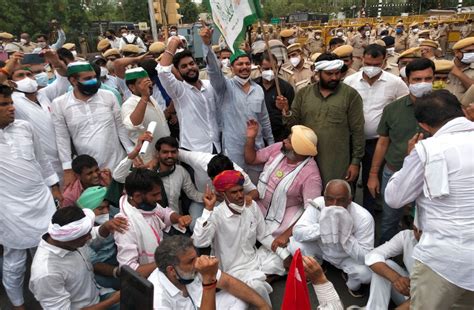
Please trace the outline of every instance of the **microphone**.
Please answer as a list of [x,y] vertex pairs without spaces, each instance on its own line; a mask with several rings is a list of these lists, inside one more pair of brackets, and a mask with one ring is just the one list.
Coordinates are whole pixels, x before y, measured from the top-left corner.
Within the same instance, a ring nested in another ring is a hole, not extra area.
[[[150,143],[149,141],[144,141],[139,153],[140,155],[144,155],[147,151],[148,147]],[[155,121],[151,121],[147,128],[148,133],[149,132],[151,132],[152,135],[154,135],[154,132],[157,124]]]

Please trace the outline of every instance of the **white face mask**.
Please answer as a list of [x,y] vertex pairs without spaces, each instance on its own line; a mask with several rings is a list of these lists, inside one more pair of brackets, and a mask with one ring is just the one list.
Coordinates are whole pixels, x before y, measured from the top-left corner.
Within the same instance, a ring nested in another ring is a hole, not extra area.
[[48,74],[46,72],[42,72],[37,74],[36,73],[35,78],[37,83],[39,87],[46,87],[48,85],[49,77],[48,79]]
[[463,59],[462,57],[461,62],[466,64],[470,64],[474,62],[474,52],[470,52],[468,53],[463,53]]
[[266,81],[270,81],[274,80],[275,76],[273,70],[265,70],[263,71],[262,72],[262,78],[266,80]]
[[295,57],[291,57],[289,60],[293,67],[296,67],[301,61],[301,57],[299,56]]
[[322,37],[318,35],[316,36],[315,37],[316,40],[320,40],[321,38]]
[[343,36],[343,32],[338,32],[335,34],[339,37],[342,37]]
[[177,35],[176,31],[171,31],[170,34],[170,36],[176,36]]
[[288,40],[288,42],[290,45],[296,43],[296,38],[292,38]]
[[21,80],[15,82],[17,85],[16,89],[19,91],[26,93],[34,93],[36,92],[38,88],[38,84],[36,80],[32,79],[27,77]]
[[388,55],[394,55],[395,51],[395,48],[393,47],[388,48],[386,50]]
[[178,48],[176,51],[176,53],[179,53],[184,51],[184,48]]
[[409,86],[409,90],[411,94],[417,98],[419,98],[426,94],[430,93],[432,90],[432,83],[424,82],[420,82],[422,83],[410,84]]
[[125,32],[123,34],[122,32],[122,37],[127,37],[128,34]]
[[110,217],[109,214],[103,214],[95,216],[95,223],[99,224],[100,225],[101,225],[108,221]]
[[236,75],[233,78],[242,86],[246,84],[250,79],[250,77],[246,78],[242,78]]
[[222,59],[221,62],[222,66],[225,67],[230,67],[230,59],[228,58],[224,59]]
[[[246,207],[246,201],[244,198],[244,204],[241,206],[238,205],[233,203],[228,202],[227,196],[226,198],[226,202],[229,207],[230,208],[236,212],[240,214],[241,214]],[[225,194],[224,195],[225,197]]]
[[22,44],[26,44],[27,42],[28,41],[24,39],[20,39],[20,43]]
[[417,28],[413,29],[412,28],[412,32],[415,34],[419,32],[419,29]]
[[366,31],[365,34],[366,36],[370,36],[370,31]]
[[75,59],[77,56],[77,51],[74,50],[72,51],[71,52]]
[[39,42],[37,45],[41,48],[43,49],[44,48],[48,45],[47,44],[46,42]]
[[372,78],[376,76],[377,75],[382,72],[382,68],[381,67],[369,66],[364,66],[362,69],[365,74],[370,78]]

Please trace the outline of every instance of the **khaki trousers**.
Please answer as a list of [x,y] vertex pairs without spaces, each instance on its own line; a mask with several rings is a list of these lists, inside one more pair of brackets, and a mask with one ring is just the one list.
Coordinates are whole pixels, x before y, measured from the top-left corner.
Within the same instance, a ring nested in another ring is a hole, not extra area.
[[469,291],[459,287],[448,281],[436,273],[431,268],[416,260],[415,261],[410,279],[410,284],[411,288],[410,292],[411,298],[410,309],[421,310],[429,310],[460,309],[474,309],[474,291]]

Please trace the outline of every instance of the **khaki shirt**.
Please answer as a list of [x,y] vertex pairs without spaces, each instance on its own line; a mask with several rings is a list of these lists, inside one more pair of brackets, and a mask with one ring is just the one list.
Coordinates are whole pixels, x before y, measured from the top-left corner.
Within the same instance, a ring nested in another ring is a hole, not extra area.
[[353,48],[353,57],[363,57],[363,54],[365,47],[369,45],[369,38],[362,38],[362,36],[359,32],[358,34],[354,35],[350,41],[350,44]]
[[473,25],[470,24],[462,26],[460,32],[461,32],[461,36],[462,38],[466,38],[469,37],[472,31],[472,26]]
[[462,98],[461,103],[464,105],[462,106],[467,106],[473,103],[474,103],[474,85],[473,85],[466,91]]
[[430,38],[433,40],[437,41],[439,38],[439,29],[434,29],[434,28],[430,30]]
[[293,75],[292,76],[293,83],[289,83],[293,85],[296,87],[297,84],[302,81],[309,79],[313,76],[314,72],[315,71],[311,70],[311,65],[313,65],[309,62],[305,61],[305,62],[301,70],[297,70],[296,68],[292,68]]
[[413,33],[408,36],[408,48],[418,47],[419,45],[419,38],[418,34],[413,34]]
[[357,72],[357,71],[352,68],[349,68],[345,73],[343,77],[340,79],[343,80],[347,77]]
[[[448,81],[446,89],[448,90],[458,98],[460,101],[467,90],[463,85],[460,80],[451,73],[448,76]],[[474,63],[469,66],[463,69],[462,68],[463,73],[469,77],[469,78],[474,79]]]
[[35,43],[31,42],[27,45],[21,44],[22,48],[25,53],[32,53],[35,48],[37,47]]
[[324,43],[322,39],[316,40],[318,39],[312,38],[308,38],[308,39],[305,44],[306,44],[306,46],[310,52],[311,54],[316,53],[322,53],[324,50]]
[[398,53],[405,51],[407,49],[407,45],[408,35],[405,33],[403,33],[399,35],[395,35],[395,51]]
[[[209,77],[206,68],[202,69],[201,69],[199,73],[199,79],[202,80],[209,80]],[[234,77],[233,76],[232,70],[228,67],[224,67],[223,69],[222,67],[222,72],[223,72],[225,77],[230,78]]]

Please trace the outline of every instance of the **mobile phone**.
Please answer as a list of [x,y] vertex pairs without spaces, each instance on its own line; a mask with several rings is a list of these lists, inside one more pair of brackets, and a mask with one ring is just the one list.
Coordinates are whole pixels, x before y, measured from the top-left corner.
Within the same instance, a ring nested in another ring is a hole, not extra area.
[[36,53],[25,53],[23,59],[21,63],[24,64],[42,64],[45,62],[44,57],[42,54]]

